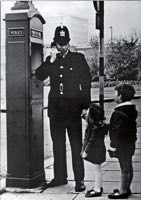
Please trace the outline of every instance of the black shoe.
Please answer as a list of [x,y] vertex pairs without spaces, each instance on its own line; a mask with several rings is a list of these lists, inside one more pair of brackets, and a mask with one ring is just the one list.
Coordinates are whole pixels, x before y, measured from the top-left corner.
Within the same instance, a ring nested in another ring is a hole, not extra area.
[[[92,189],[87,191],[87,193],[92,192],[90,191],[95,189],[93,187]],[[103,193],[103,187],[100,188],[101,191],[99,192]]]
[[85,190],[86,188],[84,184],[84,181],[78,181],[80,182],[76,182],[75,191],[77,192],[81,192]]
[[120,194],[118,189],[113,190],[113,193],[109,194],[108,197],[110,199],[127,199],[129,195],[128,192],[121,194]]
[[[90,191],[89,189],[85,195],[85,197],[98,197],[102,196],[102,192],[101,191],[99,192],[96,191],[92,188]],[[102,188],[101,189],[102,191]]]
[[47,188],[52,187],[58,187],[56,186],[66,185],[68,183],[67,179],[63,180],[52,179],[51,182],[47,183]]
[[[129,189],[131,188],[127,189],[127,192],[128,196],[132,195],[131,189]],[[114,193],[117,192],[119,193],[119,190],[118,189],[114,189],[113,191]]]

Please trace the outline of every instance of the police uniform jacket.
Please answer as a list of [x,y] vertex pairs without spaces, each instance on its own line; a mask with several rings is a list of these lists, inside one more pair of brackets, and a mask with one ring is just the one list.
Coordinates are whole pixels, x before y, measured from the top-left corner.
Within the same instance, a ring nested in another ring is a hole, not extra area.
[[83,54],[69,51],[65,57],[64,58],[59,54],[57,54],[56,60],[52,63],[50,63],[50,56],[47,57],[45,62],[44,62],[36,69],[35,74],[36,78],[42,81],[46,79],[48,77],[50,77],[50,87],[51,87],[48,99],[48,114],[49,116],[54,115],[60,115],[60,113],[64,113],[68,115],[76,113],[80,114],[81,110],[89,107],[90,101],[90,96],[91,80],[90,76],[89,67]]

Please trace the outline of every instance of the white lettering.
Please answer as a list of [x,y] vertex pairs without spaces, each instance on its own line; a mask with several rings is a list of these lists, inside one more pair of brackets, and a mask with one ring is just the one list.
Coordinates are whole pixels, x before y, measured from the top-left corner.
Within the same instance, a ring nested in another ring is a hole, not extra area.
[[16,30],[12,29],[14,30],[9,30],[9,35],[14,36],[22,36],[23,34],[23,30],[19,29],[21,30]]

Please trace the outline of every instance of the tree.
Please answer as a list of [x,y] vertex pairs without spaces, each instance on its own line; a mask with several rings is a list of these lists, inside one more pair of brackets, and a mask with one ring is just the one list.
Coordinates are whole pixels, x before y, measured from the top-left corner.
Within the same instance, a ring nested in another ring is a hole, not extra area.
[[113,43],[109,43],[106,51],[105,66],[106,75],[111,79],[126,80],[137,80],[139,76],[141,65],[141,47],[139,39],[139,37],[137,37],[137,34],[132,34],[129,40],[128,40],[125,38],[115,39]]

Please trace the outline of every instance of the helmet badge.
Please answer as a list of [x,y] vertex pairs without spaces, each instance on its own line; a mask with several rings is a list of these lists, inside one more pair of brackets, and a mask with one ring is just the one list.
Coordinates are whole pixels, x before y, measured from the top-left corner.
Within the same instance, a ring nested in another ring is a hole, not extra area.
[[60,36],[63,37],[65,37],[65,31],[61,30],[60,32]]

